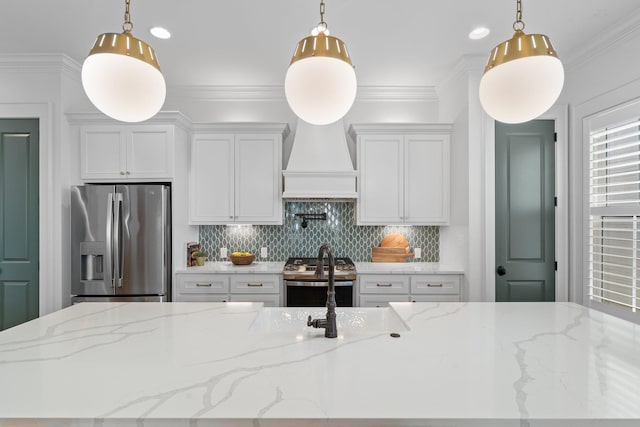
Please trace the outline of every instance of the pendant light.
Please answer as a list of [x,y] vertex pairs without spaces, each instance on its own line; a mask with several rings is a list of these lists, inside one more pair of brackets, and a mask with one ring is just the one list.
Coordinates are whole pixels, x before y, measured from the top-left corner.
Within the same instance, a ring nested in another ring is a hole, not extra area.
[[126,8],[122,27],[123,33],[107,33],[99,35],[82,67],[82,84],[88,97],[95,107],[108,116],[124,122],[139,122],[154,116],[163,105],[166,94],[166,85],[153,48],[143,41],[134,37],[131,33],[133,26],[130,19],[130,0],[125,0]]
[[355,72],[345,44],[342,40],[329,35],[327,25],[324,21],[325,5],[324,0],[320,4],[320,22],[313,30],[311,35],[298,42],[285,78],[285,93],[289,106],[299,118],[311,124],[318,125],[324,125],[332,123],[342,118],[352,106],[356,96],[357,84]]
[[525,25],[522,19],[522,9],[521,0],[517,0],[516,20],[513,25],[515,33],[512,38],[501,43],[492,50],[480,83],[479,96],[483,108],[493,119],[506,123],[520,123],[532,120],[544,113],[555,103],[561,92],[564,81],[564,69],[548,37],[541,34],[527,34],[523,32]]

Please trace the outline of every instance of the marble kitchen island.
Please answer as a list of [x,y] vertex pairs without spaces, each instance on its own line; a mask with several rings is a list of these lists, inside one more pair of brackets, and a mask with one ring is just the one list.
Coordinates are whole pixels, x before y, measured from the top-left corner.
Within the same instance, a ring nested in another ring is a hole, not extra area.
[[570,303],[392,303],[393,308],[409,328],[393,339],[388,332],[354,333],[340,331],[337,340],[322,337],[323,330],[310,329],[302,333],[254,331],[251,326],[263,306],[258,303],[82,303],[0,333],[0,426],[147,426],[497,426],[640,426],[640,326]]

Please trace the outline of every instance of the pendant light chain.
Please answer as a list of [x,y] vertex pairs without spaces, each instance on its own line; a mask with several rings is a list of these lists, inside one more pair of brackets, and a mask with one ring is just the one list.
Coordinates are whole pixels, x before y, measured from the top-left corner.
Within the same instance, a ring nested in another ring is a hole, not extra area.
[[326,27],[326,23],[324,21],[325,8],[325,4],[324,0],[321,0],[320,7],[320,18],[321,16],[320,24],[324,24]]
[[125,7],[124,22],[122,28],[125,33],[128,33],[132,31],[133,27],[133,25],[130,19],[130,0],[125,0],[126,8]]
[[521,0],[517,0],[517,4],[516,21],[514,22],[513,27],[514,31],[523,31],[525,27],[525,25],[523,21],[522,20],[522,2]]

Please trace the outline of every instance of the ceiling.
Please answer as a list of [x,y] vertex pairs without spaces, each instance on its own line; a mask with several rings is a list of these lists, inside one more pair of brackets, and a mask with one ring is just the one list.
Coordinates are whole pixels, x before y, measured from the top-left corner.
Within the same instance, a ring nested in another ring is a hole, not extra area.
[[[168,86],[281,86],[295,45],[319,20],[319,0],[131,0],[131,20],[134,25],[132,34],[154,46]],[[355,65],[359,86],[430,86],[438,84],[463,55],[487,55],[494,46],[511,36],[516,7],[516,0],[326,0],[325,19],[333,35],[342,39],[347,45]],[[122,31],[125,0],[15,0],[2,2],[0,14],[4,18],[0,31],[0,53],[64,53],[81,64],[99,33]],[[602,34],[640,14],[640,1],[632,0],[523,0],[523,20],[526,25],[525,32],[548,34],[563,61],[569,60]],[[492,34],[480,41],[469,40],[467,34],[477,25],[489,26]],[[168,40],[154,39],[147,30],[154,25],[163,25],[174,35]]]

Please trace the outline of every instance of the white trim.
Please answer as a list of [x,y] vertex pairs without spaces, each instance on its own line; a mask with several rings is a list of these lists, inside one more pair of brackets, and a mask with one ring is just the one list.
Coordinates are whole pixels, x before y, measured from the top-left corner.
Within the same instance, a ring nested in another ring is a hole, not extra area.
[[581,296],[575,302],[623,317],[618,311],[609,309],[602,309],[603,304],[594,304],[589,298],[589,289],[587,285],[589,276],[589,265],[588,254],[585,249],[587,241],[589,222],[589,190],[588,186],[589,174],[589,149],[583,142],[588,140],[590,131],[589,123],[592,118],[603,112],[613,110],[640,97],[640,78],[593,97],[580,104],[576,105],[572,112],[573,133],[571,165],[573,189],[572,193],[571,208],[578,220],[571,224],[571,231],[572,239],[571,243],[572,263],[571,277],[573,278],[573,297]]
[[[280,85],[230,86],[208,86],[174,85],[167,88],[168,98],[185,98],[195,100],[226,102],[277,102],[286,101],[284,87]],[[438,102],[439,98],[433,86],[359,86],[357,89],[356,102]]]
[[[570,297],[569,288],[569,197],[568,184],[569,165],[568,148],[568,105],[556,105],[536,119],[545,120],[554,120],[558,140],[556,144],[556,195],[558,199],[558,206],[556,210],[555,249],[558,266],[556,273],[555,301],[569,301]],[[485,157],[484,161],[485,199],[485,224],[484,245],[485,254],[483,301],[495,301],[495,153],[495,121],[485,114]]]
[[60,295],[55,295],[55,291],[60,289],[58,281],[54,278],[59,277],[59,268],[57,272],[55,266],[61,264],[60,247],[55,247],[54,242],[60,242],[60,222],[55,220],[59,218],[59,213],[54,207],[55,184],[52,152],[51,147],[53,139],[52,116],[53,107],[51,103],[0,103],[0,118],[33,118],[39,120],[39,259],[39,315],[48,314],[60,306]]

